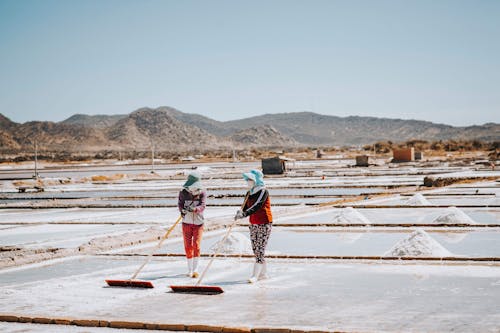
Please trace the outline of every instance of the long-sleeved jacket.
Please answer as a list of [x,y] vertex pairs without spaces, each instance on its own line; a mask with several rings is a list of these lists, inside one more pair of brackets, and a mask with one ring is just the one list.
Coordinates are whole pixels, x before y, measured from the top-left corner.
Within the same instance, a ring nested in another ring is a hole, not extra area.
[[[194,195],[186,189],[184,189],[179,192],[178,203],[178,208],[183,216],[183,223],[200,225],[204,223],[204,218],[203,214],[206,204],[206,191],[201,191],[198,195]],[[186,209],[188,211],[185,215],[181,212]]]
[[272,223],[273,217],[272,218],[271,205],[269,196],[269,192],[265,188],[261,188],[260,190],[253,194],[249,195],[247,201],[243,210],[244,216],[249,216],[250,224],[261,224]]

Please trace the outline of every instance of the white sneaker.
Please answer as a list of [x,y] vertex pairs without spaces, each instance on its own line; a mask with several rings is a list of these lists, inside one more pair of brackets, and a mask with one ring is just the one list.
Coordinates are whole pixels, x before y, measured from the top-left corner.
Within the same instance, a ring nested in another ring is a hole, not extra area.
[[268,278],[267,271],[267,262],[264,262],[263,265],[262,270],[258,278],[258,280],[266,279]]
[[193,260],[193,264],[191,276],[193,278],[197,278],[199,275],[198,271],[198,267],[199,259],[201,257],[194,257]]
[[262,271],[264,264],[256,263],[255,262],[252,275],[248,280],[249,283],[253,283],[257,282]]

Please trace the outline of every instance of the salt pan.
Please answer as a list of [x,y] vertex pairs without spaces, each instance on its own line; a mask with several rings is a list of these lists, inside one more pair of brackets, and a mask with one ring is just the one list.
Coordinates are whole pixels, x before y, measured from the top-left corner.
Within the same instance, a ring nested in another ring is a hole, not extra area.
[[383,256],[400,257],[443,257],[452,256],[452,254],[422,229],[418,229],[406,238],[399,241],[389,250]]

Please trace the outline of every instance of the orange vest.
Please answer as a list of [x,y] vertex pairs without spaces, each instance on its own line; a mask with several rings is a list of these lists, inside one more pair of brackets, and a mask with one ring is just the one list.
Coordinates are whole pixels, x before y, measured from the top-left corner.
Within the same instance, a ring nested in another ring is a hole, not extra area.
[[[249,215],[249,219],[251,224],[263,224],[272,223],[273,218],[272,216],[270,199],[268,195],[263,205],[253,214]],[[260,195],[260,191],[249,196],[245,205],[245,211],[252,206],[258,199]]]

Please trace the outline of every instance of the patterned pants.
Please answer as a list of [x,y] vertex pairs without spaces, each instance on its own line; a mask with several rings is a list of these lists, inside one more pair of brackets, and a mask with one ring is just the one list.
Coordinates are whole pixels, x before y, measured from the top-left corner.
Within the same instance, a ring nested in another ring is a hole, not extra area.
[[200,250],[201,240],[203,232],[203,225],[199,225],[183,223],[182,225],[184,244],[186,255],[188,259],[195,257],[200,257]]
[[250,235],[252,246],[253,251],[256,258],[256,263],[264,263],[265,250],[269,238],[271,233],[272,226],[269,222],[268,224],[250,224],[249,229],[250,227]]

